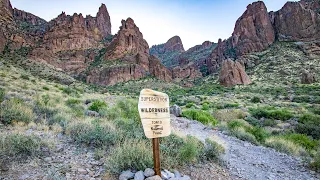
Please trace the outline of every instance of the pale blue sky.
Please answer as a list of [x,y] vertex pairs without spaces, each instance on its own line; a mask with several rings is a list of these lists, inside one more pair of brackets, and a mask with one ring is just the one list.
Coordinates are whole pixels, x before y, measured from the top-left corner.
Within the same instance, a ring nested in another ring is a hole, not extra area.
[[[106,4],[108,10],[111,18],[112,28],[112,34],[116,34],[123,18],[132,17],[150,46],[166,42],[169,38],[175,35],[179,35],[183,42],[185,49],[201,43],[207,40],[215,42],[220,38],[225,39],[231,36],[236,21],[242,14],[245,10],[247,5],[253,2],[252,0],[31,0],[11,0],[13,7],[32,13],[43,18],[48,21],[56,17],[63,11],[71,15],[75,12],[84,14],[84,16],[89,14],[95,16],[101,3]],[[287,0],[264,0],[269,11],[277,11],[284,5]]]

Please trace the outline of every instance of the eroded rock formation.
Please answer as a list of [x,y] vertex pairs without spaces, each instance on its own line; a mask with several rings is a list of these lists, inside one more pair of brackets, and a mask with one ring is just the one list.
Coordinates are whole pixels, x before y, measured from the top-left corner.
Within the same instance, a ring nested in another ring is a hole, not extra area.
[[248,76],[245,71],[244,67],[238,62],[237,61],[235,62],[229,59],[223,61],[221,70],[219,76],[219,78],[220,84],[226,87],[231,87],[235,85],[242,84],[250,84],[251,82],[250,78]]
[[176,51],[180,52],[184,52],[184,48],[180,37],[179,36],[175,36],[171,38],[164,44],[164,52]]
[[99,67],[94,68],[88,72],[87,83],[91,83],[103,85],[113,85],[120,82],[125,82],[131,80],[136,80],[150,75],[162,80],[169,82],[172,80],[172,73],[165,66],[161,64],[160,60],[153,56],[149,56],[149,47],[147,43],[139,29],[131,18],[126,19],[128,20],[122,20],[122,25],[120,29],[106,50],[106,53],[98,66]]
[[303,0],[299,2],[287,2],[283,7],[283,8],[276,12],[271,12],[272,16],[271,17],[274,24],[275,29],[278,40],[283,41],[312,41],[320,39],[320,19],[319,12],[320,2],[318,1]]
[[210,73],[215,72],[219,67],[223,60],[229,58],[235,58],[242,55],[252,52],[256,52],[261,51],[265,49],[275,41],[275,35],[271,20],[270,19],[269,14],[265,5],[262,1],[258,1],[251,4],[247,6],[247,9],[241,17],[236,22],[234,31],[232,35],[229,39],[223,41],[219,39],[218,45],[213,51],[209,57],[207,61],[208,68]]

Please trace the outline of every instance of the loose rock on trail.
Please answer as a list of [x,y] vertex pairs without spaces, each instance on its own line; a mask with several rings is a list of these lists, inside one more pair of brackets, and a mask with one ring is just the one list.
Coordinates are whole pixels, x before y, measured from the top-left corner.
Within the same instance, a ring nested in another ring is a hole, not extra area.
[[206,138],[210,138],[225,147],[225,155],[221,158],[225,163],[228,170],[234,179],[241,178],[239,179],[260,180],[268,179],[277,180],[312,180],[319,179],[320,175],[310,170],[303,166],[303,162],[299,159],[276,151],[273,149],[254,145],[248,142],[243,141],[227,135],[217,130],[214,130],[200,123],[200,122],[172,116],[171,121],[173,129],[177,134],[193,136],[204,142]]

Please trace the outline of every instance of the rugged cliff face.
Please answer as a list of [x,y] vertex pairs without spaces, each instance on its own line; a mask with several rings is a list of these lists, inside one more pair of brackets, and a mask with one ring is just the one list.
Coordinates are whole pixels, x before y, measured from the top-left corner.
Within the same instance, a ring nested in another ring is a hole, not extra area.
[[9,0],[1,0],[0,3],[0,54],[4,49],[4,48],[6,45],[10,36],[10,32],[13,28],[14,25],[13,20],[13,10],[11,4]]
[[223,41],[219,39],[218,45],[213,51],[209,57],[207,61],[208,68],[210,73],[215,72],[219,67],[224,59],[229,58],[235,58],[242,55],[252,52],[262,51],[270,45],[275,41],[275,35],[271,20],[270,20],[268,11],[265,5],[262,1],[258,1],[247,6],[247,9],[241,17],[237,20],[234,31],[232,35],[229,39]]
[[128,20],[122,20],[122,25],[110,44],[106,49],[106,52],[98,62],[96,66],[91,68],[88,73],[87,80],[86,78],[87,83],[91,83],[103,85],[113,85],[120,82],[126,82],[126,81],[139,79],[148,75],[153,76],[157,78],[168,82],[172,80],[172,73],[155,57],[149,55],[149,47],[147,43],[139,29],[131,18],[126,19]]
[[312,0],[303,0],[298,2],[287,2],[283,7],[283,8],[276,12],[272,12],[268,13],[264,3],[260,1],[253,3],[247,7],[247,9],[243,15],[237,20],[233,34],[229,39],[222,41],[220,40],[217,48],[215,48],[207,60],[207,64],[210,73],[216,72],[224,59],[231,58],[239,58],[243,55],[254,52],[258,52],[263,50],[276,41],[316,41],[320,39],[320,16],[319,14],[320,2]]
[[171,38],[166,42],[166,43],[158,45],[155,45],[150,48],[150,54],[155,56],[161,60],[161,61],[166,67],[171,68],[179,65],[179,56],[184,50],[183,44],[180,37],[179,36],[175,36]]
[[270,16],[272,21],[273,21],[276,34],[278,40],[283,41],[314,41],[320,39],[320,18],[319,14],[320,2],[318,1],[310,1],[304,0],[299,2],[287,2],[283,7],[283,8],[276,12],[270,12]]

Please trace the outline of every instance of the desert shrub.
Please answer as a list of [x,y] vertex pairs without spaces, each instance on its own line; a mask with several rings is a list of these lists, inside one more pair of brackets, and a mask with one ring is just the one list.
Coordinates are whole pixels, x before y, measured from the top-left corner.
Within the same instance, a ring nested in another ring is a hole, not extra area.
[[72,107],[73,106],[81,103],[81,100],[77,99],[71,98],[67,100],[66,103],[67,106]]
[[309,151],[314,149],[317,145],[317,141],[314,140],[309,138],[309,137],[303,134],[299,134],[293,133],[295,134],[287,134],[282,136],[283,138],[293,142],[296,144],[298,144],[305,148],[305,149],[309,150]]
[[152,153],[149,153],[152,151],[150,143],[145,142],[147,141],[131,140],[127,140],[122,143],[117,145],[114,149],[111,150],[110,154],[106,159],[106,167],[113,173],[119,173],[124,170],[127,169],[143,170],[147,168],[147,167],[151,167],[153,166],[153,162]]
[[259,119],[263,117],[266,118],[276,119],[283,120],[287,120],[293,117],[293,114],[289,110],[281,108],[277,109],[273,107],[261,107],[259,108],[249,108],[249,112],[250,112],[252,116]]
[[0,140],[1,138],[0,145],[0,152],[4,153],[7,156],[20,159],[21,158],[25,158],[29,156],[32,156],[41,155],[41,147],[47,147],[47,144],[43,141],[37,136],[33,135],[13,134],[0,134]]
[[26,74],[22,74],[20,77],[25,80],[29,80],[30,79],[28,75]]
[[62,91],[63,93],[73,96],[77,96],[75,97],[79,96],[79,93],[78,92],[75,88],[67,87],[65,88],[60,88]]
[[224,108],[233,108],[241,106],[237,103],[228,103],[224,105]]
[[5,98],[6,93],[4,89],[0,88],[0,105],[2,101],[3,102]]
[[264,143],[266,138],[270,136],[270,134],[262,128],[256,127],[251,127],[253,128],[248,128],[247,131],[248,132],[253,135],[258,142],[263,143]]
[[0,114],[0,118],[3,123],[6,124],[11,124],[13,120],[14,121],[22,122],[27,123],[31,122],[34,118],[35,117],[32,109],[29,105],[25,103],[21,100],[17,99],[11,99],[1,104],[0,108],[1,108]]
[[196,120],[204,124],[218,125],[218,121],[209,113],[205,111],[192,109],[190,110],[186,110],[182,112],[182,116],[187,118],[190,119]]
[[41,87],[45,90],[48,90],[46,91],[50,90],[49,87],[45,86]]
[[260,122],[255,118],[251,116],[247,116],[244,120],[246,121],[253,126],[260,126]]
[[140,123],[140,118],[138,109],[138,105],[137,101],[131,100],[120,100],[122,101],[118,101],[116,105],[116,108],[118,108],[120,112],[119,112],[120,117],[127,119],[132,119],[136,121],[138,123]]
[[251,134],[247,132],[246,131],[244,127],[239,127],[237,128],[236,128],[230,131],[230,135],[237,137],[238,139],[250,142],[254,144],[259,144],[257,140],[254,135]]
[[201,152],[203,148],[203,144],[198,140],[193,137],[189,136],[188,136],[183,145],[180,149],[179,152],[179,159],[181,163],[181,164],[193,162],[197,161]]
[[320,172],[320,148],[318,148],[318,149],[315,156],[313,160],[310,164],[311,168],[312,168],[318,172]]
[[267,138],[265,142],[265,145],[272,148],[276,149],[277,151],[292,155],[298,156],[302,156],[307,154],[304,148],[298,144],[296,144],[293,142],[284,138],[280,137],[273,136],[268,138]]
[[252,104],[253,103],[260,103],[261,101],[259,97],[255,96],[251,99]]
[[238,109],[224,109],[222,110],[218,110],[213,113],[214,117],[219,120],[222,121],[228,121],[226,122],[236,119],[241,119],[246,117],[246,113]]
[[79,122],[77,123],[69,124],[66,130],[66,134],[68,134],[75,142],[87,145],[87,146],[102,147],[109,147],[115,144],[121,138],[117,131],[108,125],[101,125],[99,121],[94,121],[91,123]]
[[277,125],[276,121],[273,119],[267,119],[263,121],[262,126],[273,126]]
[[60,112],[59,113],[55,113],[52,118],[49,119],[48,122],[49,125],[58,124],[65,130],[66,127],[69,122],[70,124],[72,116],[68,113]]
[[98,112],[104,108],[108,106],[107,105],[104,101],[95,100],[92,104],[88,109],[92,111]]
[[239,119],[235,120],[234,120],[227,122],[227,125],[230,130],[232,130],[242,127],[248,127],[249,125],[246,121]]
[[307,114],[303,114],[299,119],[299,124],[295,127],[296,132],[303,134],[309,135],[316,139],[320,139],[320,125],[319,127],[320,121],[320,117],[319,115]]
[[192,102],[190,102],[186,104],[186,108],[191,108],[195,106],[196,105]]
[[217,143],[218,142],[212,141],[213,140],[207,138],[205,141],[206,142],[206,146],[204,150],[204,156],[205,156],[207,160],[212,160],[219,161],[221,156],[225,151],[224,147]]

